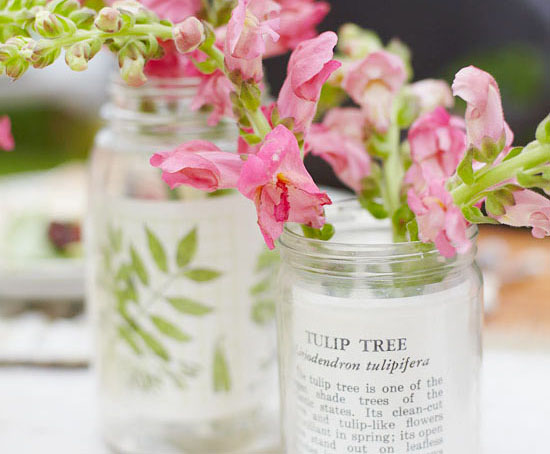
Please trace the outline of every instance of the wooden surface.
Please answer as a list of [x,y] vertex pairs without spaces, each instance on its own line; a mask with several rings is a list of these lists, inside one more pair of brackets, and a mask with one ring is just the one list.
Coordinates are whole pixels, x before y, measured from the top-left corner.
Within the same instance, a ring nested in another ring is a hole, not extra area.
[[[528,230],[523,230],[489,226],[483,226],[480,232],[479,241],[480,250],[486,248],[499,249],[505,260],[499,260],[497,275],[501,277],[503,282],[499,292],[498,305],[493,313],[486,317],[486,331],[490,336],[511,340],[512,344],[518,340],[535,344],[542,339],[545,345],[550,347],[550,237],[542,240],[533,238]],[[515,279],[521,274],[517,269],[530,268],[535,274]]]

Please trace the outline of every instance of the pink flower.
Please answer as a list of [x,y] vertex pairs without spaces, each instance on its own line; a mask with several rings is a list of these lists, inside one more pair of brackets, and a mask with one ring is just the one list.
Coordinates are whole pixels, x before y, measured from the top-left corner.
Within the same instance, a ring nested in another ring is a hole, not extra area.
[[395,97],[407,78],[405,65],[401,57],[382,50],[370,54],[365,58],[352,66],[343,81],[343,87],[357,104],[361,106],[370,124],[379,132],[385,132],[390,124],[393,104]]
[[295,49],[300,42],[313,38],[317,35],[316,28],[319,23],[325,18],[330,9],[330,5],[325,2],[317,2],[313,0],[279,0],[281,6],[279,35],[281,36],[277,42],[267,41],[266,57],[270,57],[283,54],[292,49]]
[[194,99],[191,106],[192,110],[197,110],[206,105],[214,107],[208,119],[208,124],[212,126],[216,125],[223,116],[233,117],[232,104],[230,94],[233,90],[233,83],[220,71],[218,70],[213,73],[202,77],[198,89],[197,94]]
[[0,119],[0,149],[7,151],[10,151],[14,149],[15,145],[14,139],[11,132],[11,122],[8,116],[2,116]]
[[143,5],[157,14],[160,18],[169,20],[174,23],[177,23],[182,21],[189,16],[194,16],[201,10],[202,6],[201,0],[139,0]]
[[426,79],[414,83],[409,86],[410,91],[418,98],[420,105],[420,109],[421,113],[431,112],[438,107],[452,108],[454,104],[454,98],[449,84],[445,80]]
[[263,77],[262,57],[266,52],[266,44],[265,40],[268,36],[273,41],[277,41],[279,36],[276,30],[279,26],[278,13],[281,7],[272,0],[239,0],[237,5],[232,12],[232,16],[227,26],[226,35],[224,46],[225,64],[230,72],[238,71],[242,76],[244,80],[253,80],[259,83]]
[[282,87],[278,100],[278,107],[281,118],[292,117],[295,121],[295,129],[307,133],[315,114],[322,87],[333,72],[340,67],[340,63],[333,59],[333,50],[337,42],[337,35],[332,32],[325,32],[317,37],[303,42],[298,45],[291,55],[287,71],[287,77]]
[[150,160],[151,165],[162,169],[162,178],[172,189],[182,185],[188,185],[201,190],[211,192],[220,189],[236,188],[241,169],[244,163],[238,154],[221,151],[218,147],[208,141],[195,140],[182,144],[173,150],[155,153]]
[[307,137],[308,145],[313,155],[319,156],[329,163],[340,180],[356,192],[359,193],[362,188],[362,179],[370,174],[370,158],[363,144],[336,131],[330,129],[323,124],[314,124],[311,129]]
[[359,142],[365,141],[367,137],[366,119],[362,111],[357,108],[350,107],[346,108],[335,108],[328,111],[323,120],[323,125],[332,130],[338,131],[342,135]]
[[433,183],[425,191],[419,194],[412,188],[408,190],[408,205],[414,213],[418,224],[420,240],[425,243],[434,242],[436,247],[443,256],[449,258],[454,256],[456,252],[465,253],[470,249],[471,243],[467,235],[467,223],[458,207],[454,205],[452,197],[443,184]]
[[488,73],[472,66],[461,69],[457,74],[452,86],[454,95],[462,98],[467,102],[466,117],[466,123],[469,143],[479,148],[485,136],[497,143],[504,138],[507,147],[513,143],[513,134],[504,118],[499,88],[494,78]]
[[424,115],[415,121],[408,133],[408,137],[413,164],[406,175],[406,182],[416,184],[422,179],[429,183],[434,182],[444,183],[446,179],[454,174],[466,151],[466,135],[464,129],[464,122],[461,118],[452,116],[442,107],[438,107],[432,112]]
[[160,45],[163,47],[164,55],[161,59],[147,61],[144,71],[148,77],[170,78],[187,77],[201,77],[202,75],[193,63],[191,57],[198,61],[203,61],[206,57],[203,53],[198,50],[190,54],[182,55],[177,50],[174,41],[169,41],[160,41]]
[[321,228],[325,223],[323,206],[331,203],[329,197],[320,191],[307,171],[300,156],[300,150],[295,136],[284,125],[280,125],[267,135],[261,148],[257,154],[249,156],[243,167],[238,183],[238,189],[244,195],[255,202],[258,216],[258,223],[267,245],[273,249],[274,241],[282,234],[284,223],[288,221],[306,224],[314,228]]
[[190,16],[173,27],[174,42],[178,51],[183,54],[191,52],[197,49],[204,41],[206,36],[204,26],[202,22],[194,16]]
[[542,239],[546,236],[550,236],[550,200],[543,196],[533,191],[524,189],[513,192],[515,204],[511,206],[505,206],[505,215],[494,217],[501,223],[516,227],[532,227],[532,235],[536,238]]

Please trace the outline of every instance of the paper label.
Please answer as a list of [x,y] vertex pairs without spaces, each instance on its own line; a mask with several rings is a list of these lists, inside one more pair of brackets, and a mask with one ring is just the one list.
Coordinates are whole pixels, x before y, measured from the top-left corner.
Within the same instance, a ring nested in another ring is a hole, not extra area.
[[468,286],[464,284],[451,290],[417,297],[373,300],[321,296],[302,289],[294,289],[293,347],[289,345],[293,355],[290,367],[293,376],[287,382],[290,391],[286,399],[286,427],[288,454],[396,453],[435,454],[452,454],[477,453],[477,400],[478,342],[473,300],[477,295],[468,295]]
[[103,388],[110,396],[108,400],[118,402],[127,398],[128,404],[147,412],[147,416],[163,419],[194,420],[228,417],[257,408],[274,389],[276,353],[271,286],[273,270],[257,228],[253,206],[240,196],[227,196],[183,202],[120,200],[109,202],[102,209],[104,219],[97,219],[95,233],[98,253],[94,261],[93,305],[99,307],[100,368]]

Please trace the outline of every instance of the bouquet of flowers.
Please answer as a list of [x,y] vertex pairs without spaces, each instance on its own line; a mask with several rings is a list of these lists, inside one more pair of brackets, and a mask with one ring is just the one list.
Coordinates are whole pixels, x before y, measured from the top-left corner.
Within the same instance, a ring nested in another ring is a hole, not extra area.
[[[363,207],[377,218],[391,218],[395,241],[433,242],[446,258],[467,251],[471,245],[465,231],[470,224],[487,223],[531,227],[534,237],[550,236],[550,200],[542,194],[550,192],[550,115],[539,124],[534,141],[525,146],[513,146],[513,134],[504,117],[498,85],[490,74],[471,66],[458,71],[452,87],[439,80],[412,81],[410,54],[405,45],[395,39],[385,46],[375,34],[350,24],[342,28],[339,37],[331,31],[316,35],[315,28],[329,10],[325,3],[308,0],[168,0],[118,1],[97,11],[81,6],[78,0],[0,0],[0,72],[16,80],[31,66],[39,69],[52,63],[64,52],[66,63],[75,71],[85,70],[90,59],[105,47],[117,55],[121,76],[129,85],[141,85],[148,75],[167,77],[186,75],[201,78],[193,109],[210,109],[209,122],[214,125],[225,115],[234,118],[241,132],[235,153],[225,152],[206,141],[192,141],[152,156],[150,164],[161,169],[164,181],[173,188],[184,184],[206,191],[234,188],[256,205],[259,226],[268,246],[272,249],[286,222],[303,223],[305,236],[328,240],[335,230],[325,222],[324,207],[332,201],[320,190],[304,166],[303,157],[309,153],[325,158],[342,181],[356,193]],[[292,50],[283,86],[276,102],[264,105],[263,59]],[[8,118],[0,120],[0,147],[13,149]],[[467,101],[465,119],[447,112],[453,105],[453,95]]]

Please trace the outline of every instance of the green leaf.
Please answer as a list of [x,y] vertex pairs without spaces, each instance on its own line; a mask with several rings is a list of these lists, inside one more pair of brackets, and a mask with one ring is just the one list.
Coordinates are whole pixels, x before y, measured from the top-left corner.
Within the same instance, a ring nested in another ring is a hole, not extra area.
[[459,164],[457,168],[457,173],[462,180],[466,185],[470,185],[474,183],[475,179],[474,180],[473,161],[473,150],[469,149],[462,160]]
[[272,300],[260,300],[255,303],[252,308],[251,313],[251,317],[254,322],[259,325],[264,325],[270,322],[275,318],[276,308],[275,302]]
[[409,221],[406,226],[407,231],[409,234],[410,241],[419,241],[419,233],[418,224],[415,218],[414,220]]
[[482,139],[481,149],[472,148],[473,152],[473,156],[476,161],[486,163],[492,163],[497,157],[502,149],[499,143],[497,143],[487,136]]
[[214,352],[213,369],[213,387],[215,392],[229,392],[231,389],[231,378],[229,373],[228,362],[222,349],[219,345]]
[[178,267],[182,268],[188,265],[193,259],[196,253],[198,244],[197,239],[197,229],[193,228],[188,234],[181,239],[178,245],[176,259]]
[[159,239],[150,229],[146,227],[146,231],[148,242],[150,252],[157,266],[162,272],[167,273],[168,271],[168,266],[166,254],[164,249]]
[[251,287],[249,292],[251,296],[256,296],[260,294],[265,292],[270,289],[273,277],[270,275],[264,279],[256,284],[252,287]]
[[222,273],[218,271],[204,268],[197,268],[186,271],[184,274],[185,277],[196,282],[206,282],[214,280],[220,277]]
[[485,216],[479,208],[475,206],[467,207],[462,208],[462,212],[466,220],[472,223],[477,224],[499,224],[499,222],[491,217]]
[[388,213],[383,205],[372,200],[369,200],[361,198],[359,199],[361,206],[370,212],[373,217],[377,219],[384,219],[388,217]]
[[205,193],[208,198],[212,198],[221,197],[233,194],[237,192],[233,189],[220,189],[209,193]]
[[167,301],[178,311],[186,315],[203,316],[213,311],[213,308],[205,305],[199,302],[193,300],[189,298],[181,297],[174,297],[172,298],[167,298]]
[[540,143],[545,144],[550,144],[550,115],[548,115],[538,126],[536,132],[536,138]]
[[488,213],[496,216],[500,216],[504,215],[506,211],[504,205],[494,193],[492,193],[487,196],[485,203],[485,208]]
[[523,151],[523,147],[515,147],[511,149],[510,149],[506,156],[504,157],[503,162],[511,159],[517,156]]
[[332,224],[327,223],[320,229],[316,229],[306,225],[302,225],[302,229],[303,233],[306,238],[317,239],[323,241],[327,241],[331,239],[334,235],[335,231]]
[[118,281],[126,282],[131,276],[131,275],[134,270],[133,266],[129,264],[125,263],[121,264],[116,274],[115,275],[115,280]]
[[138,277],[145,287],[149,284],[149,277],[147,271],[141,258],[133,246],[131,246],[130,249],[131,259],[132,263],[132,267]]
[[138,329],[137,332],[142,339],[152,352],[165,361],[170,361],[170,356],[166,348],[162,345],[163,344],[150,334],[142,329]]
[[258,144],[262,142],[262,139],[258,135],[250,133],[245,132],[241,129],[240,135],[247,143],[249,145],[253,146]]
[[187,342],[191,340],[190,336],[182,331],[175,325],[161,317],[153,315],[151,315],[150,318],[153,323],[158,330],[163,334],[176,340],[182,342]]
[[118,332],[119,336],[124,340],[137,355],[141,355],[142,351],[137,342],[135,337],[135,333],[127,326],[118,326]]
[[194,59],[192,59],[192,61],[195,66],[202,74],[206,74],[206,75],[214,73],[218,68],[218,66],[215,60],[211,59],[201,62],[199,62]]
[[246,82],[242,84],[240,94],[240,98],[245,108],[250,111],[256,111],[261,105],[261,92],[255,83],[251,83]]

